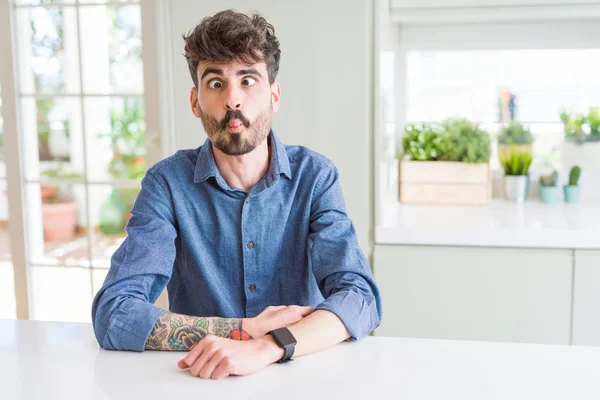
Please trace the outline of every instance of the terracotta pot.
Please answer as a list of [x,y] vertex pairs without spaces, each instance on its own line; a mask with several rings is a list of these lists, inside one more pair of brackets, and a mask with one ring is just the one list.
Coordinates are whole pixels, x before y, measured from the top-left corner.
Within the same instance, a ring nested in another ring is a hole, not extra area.
[[43,227],[45,240],[63,242],[74,239],[76,231],[78,212],[77,204],[73,201],[68,202],[50,203],[42,203]]

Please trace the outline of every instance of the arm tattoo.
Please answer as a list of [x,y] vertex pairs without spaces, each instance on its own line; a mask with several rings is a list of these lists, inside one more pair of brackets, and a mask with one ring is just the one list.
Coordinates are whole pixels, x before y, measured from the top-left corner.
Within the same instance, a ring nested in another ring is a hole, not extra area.
[[242,319],[238,318],[202,317],[187,316],[168,312],[164,312],[159,318],[155,324],[146,343],[145,350],[188,351],[197,343],[208,335],[212,335],[237,340],[249,340],[253,338],[242,329]]

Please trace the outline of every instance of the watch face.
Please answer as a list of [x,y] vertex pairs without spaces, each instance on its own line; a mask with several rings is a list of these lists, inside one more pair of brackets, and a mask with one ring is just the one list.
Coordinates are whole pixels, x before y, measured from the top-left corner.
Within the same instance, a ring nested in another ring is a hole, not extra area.
[[282,329],[278,329],[273,332],[276,336],[277,338],[280,342],[282,346],[294,345],[296,344],[296,340],[295,339],[291,333],[287,328],[280,328]]

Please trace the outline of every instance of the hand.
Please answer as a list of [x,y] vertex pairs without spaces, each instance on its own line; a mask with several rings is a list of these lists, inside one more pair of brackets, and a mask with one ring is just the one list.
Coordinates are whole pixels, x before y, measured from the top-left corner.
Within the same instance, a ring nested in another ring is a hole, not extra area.
[[281,359],[284,354],[284,350],[278,347],[270,335],[253,340],[245,341],[236,341],[210,335],[197,343],[189,352],[186,357],[178,362],[178,368],[183,369],[190,368],[191,375],[206,379],[221,379],[230,375],[247,375],[257,372],[272,363]]
[[292,305],[290,306],[270,306],[263,310],[260,314],[255,317],[244,320],[243,329],[254,338],[262,337],[271,331],[279,328],[292,326],[314,311],[313,307]]

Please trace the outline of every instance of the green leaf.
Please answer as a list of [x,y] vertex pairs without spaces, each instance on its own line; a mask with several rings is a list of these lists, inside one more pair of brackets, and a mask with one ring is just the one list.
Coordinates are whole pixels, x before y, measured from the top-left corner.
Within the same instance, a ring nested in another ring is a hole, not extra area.
[[208,329],[208,321],[207,321],[204,319],[199,319],[201,320],[196,320],[196,325],[204,329]]

